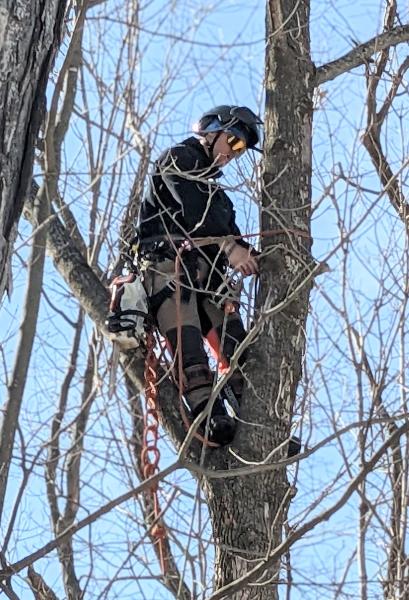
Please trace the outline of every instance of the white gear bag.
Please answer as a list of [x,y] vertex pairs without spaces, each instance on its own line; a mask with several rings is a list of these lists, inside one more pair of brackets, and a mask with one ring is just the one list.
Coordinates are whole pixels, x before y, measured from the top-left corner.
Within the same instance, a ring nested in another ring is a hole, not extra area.
[[141,345],[145,338],[146,332],[150,319],[148,301],[147,295],[140,277],[133,272],[128,275],[115,277],[110,286],[111,290],[111,299],[108,317],[106,324],[108,331],[113,335],[112,339],[125,349],[135,348]]

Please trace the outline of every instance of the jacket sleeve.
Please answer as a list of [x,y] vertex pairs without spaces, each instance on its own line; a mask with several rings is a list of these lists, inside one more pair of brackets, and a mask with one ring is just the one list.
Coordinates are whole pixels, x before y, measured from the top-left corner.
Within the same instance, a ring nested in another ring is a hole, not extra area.
[[230,223],[231,234],[235,235],[235,240],[237,244],[241,245],[243,247],[251,250],[250,254],[253,256],[260,256],[261,252],[257,250],[249,243],[242,238],[240,230],[236,222],[235,217],[235,212],[233,207],[232,209],[232,215]]
[[[220,194],[219,188],[215,182],[206,178],[206,174],[198,170],[195,159],[186,152],[180,151],[176,147],[167,152],[158,162],[158,172],[161,182],[166,188],[170,213],[173,220],[194,237],[209,236],[222,236],[230,233],[231,208],[224,194]],[[159,197],[164,197],[159,193]]]
[[229,225],[230,227],[230,234],[234,235],[236,239],[235,238],[236,243],[244,247],[245,248],[250,248],[250,244],[245,241],[241,236],[241,232],[237,224],[236,225],[235,214],[234,208],[232,211],[232,215],[231,220]]

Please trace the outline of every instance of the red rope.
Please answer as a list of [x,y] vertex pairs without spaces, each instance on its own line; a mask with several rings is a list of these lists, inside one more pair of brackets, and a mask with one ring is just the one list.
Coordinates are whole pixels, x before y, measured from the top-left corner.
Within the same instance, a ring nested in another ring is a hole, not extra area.
[[226,238],[235,240],[256,237],[271,237],[277,235],[282,235],[289,234],[295,236],[302,237],[306,239],[311,239],[310,233],[304,230],[298,229],[291,229],[287,228],[285,229],[280,229],[242,234],[234,236],[232,235],[210,237],[192,238],[190,241],[194,246],[199,247],[221,242],[223,242]]
[[286,229],[279,229],[267,231],[263,231],[254,233],[247,234],[243,234],[239,236],[235,236],[238,238],[258,237],[270,237],[276,235],[286,234],[290,234],[296,236],[303,237],[308,239],[311,238],[310,233],[304,230],[298,229],[284,228]]
[[[146,409],[144,415],[144,420],[143,441],[141,455],[141,460],[143,473],[143,477],[146,479],[159,472],[160,452],[158,448],[159,422],[157,407],[157,359],[154,352],[155,344],[153,333],[149,331],[146,342],[147,352],[145,363],[145,391]],[[157,546],[162,574],[165,578],[169,570],[168,557],[165,548],[165,540],[167,536],[166,529],[161,518],[161,512],[158,495],[159,491],[157,483],[152,485],[150,492],[152,497],[154,510],[154,524],[151,530],[151,534],[155,540]]]

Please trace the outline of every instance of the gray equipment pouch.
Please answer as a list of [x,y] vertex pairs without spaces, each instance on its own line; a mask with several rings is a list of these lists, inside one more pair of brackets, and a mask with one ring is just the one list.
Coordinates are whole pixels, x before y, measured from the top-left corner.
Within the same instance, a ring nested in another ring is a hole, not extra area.
[[122,338],[130,338],[128,345],[131,347],[138,347],[145,338],[146,330],[151,321],[149,313],[148,298],[140,277],[134,273],[128,275],[116,277],[111,284],[111,299],[108,317],[106,323],[107,328],[110,333],[115,334]]

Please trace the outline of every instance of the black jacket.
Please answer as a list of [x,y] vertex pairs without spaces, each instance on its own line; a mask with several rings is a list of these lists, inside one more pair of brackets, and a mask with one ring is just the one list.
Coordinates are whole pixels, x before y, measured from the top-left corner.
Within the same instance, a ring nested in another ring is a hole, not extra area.
[[[174,234],[192,238],[229,235],[240,236],[240,231],[235,220],[235,213],[232,202],[215,180],[221,176],[222,172],[214,166],[198,139],[191,137],[165,151],[156,162],[147,193],[142,203],[138,230],[140,242],[155,236],[166,235],[167,231]],[[216,255],[219,250],[217,245],[203,247],[205,254],[209,256]],[[239,239],[238,243],[248,248],[247,243]]]

